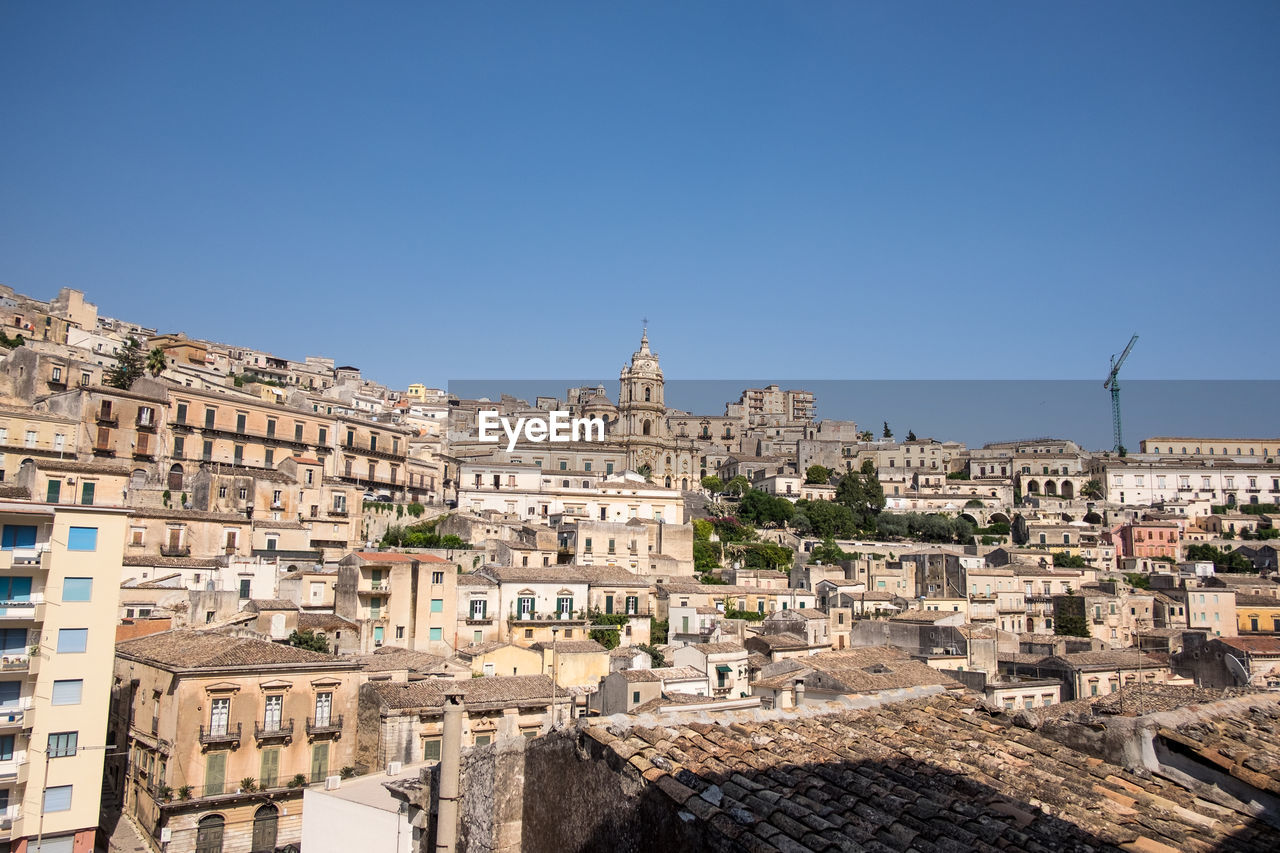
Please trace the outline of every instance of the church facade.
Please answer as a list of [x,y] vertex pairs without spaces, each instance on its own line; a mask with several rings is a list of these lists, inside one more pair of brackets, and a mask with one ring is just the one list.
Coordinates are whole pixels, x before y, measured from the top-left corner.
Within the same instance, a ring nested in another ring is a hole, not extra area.
[[628,467],[650,477],[655,484],[683,490],[696,489],[702,474],[698,466],[700,454],[691,438],[672,436],[664,396],[664,378],[657,354],[651,351],[646,329],[642,335],[640,347],[621,371],[617,421],[611,437],[627,451]]

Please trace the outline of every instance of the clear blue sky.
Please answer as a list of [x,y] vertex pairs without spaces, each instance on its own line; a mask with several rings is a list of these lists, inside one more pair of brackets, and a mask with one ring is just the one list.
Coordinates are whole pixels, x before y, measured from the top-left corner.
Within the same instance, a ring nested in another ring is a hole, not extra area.
[[1097,378],[1134,331],[1143,336],[1130,362],[1133,379],[1274,376],[1280,235],[1280,2],[941,3],[851,2],[273,3],[4,3],[0,10],[0,282],[45,299],[63,285],[84,289],[106,314],[298,357],[325,353],[394,385],[463,377],[617,375],[645,316],[669,377],[958,378]]

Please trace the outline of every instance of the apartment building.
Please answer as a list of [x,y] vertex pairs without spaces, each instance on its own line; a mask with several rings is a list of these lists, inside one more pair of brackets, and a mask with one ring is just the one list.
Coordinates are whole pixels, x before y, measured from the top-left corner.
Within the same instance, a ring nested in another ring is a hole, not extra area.
[[116,648],[111,727],[115,742],[126,750],[111,763],[109,775],[122,808],[169,853],[257,853],[300,842],[303,790],[354,765],[359,679],[359,662],[269,642],[210,632],[181,629],[122,642]]
[[633,518],[658,520],[670,524],[682,524],[684,520],[684,503],[680,491],[653,485],[631,471],[606,475],[599,472],[572,474],[567,471],[545,470],[538,466],[468,462],[461,465],[457,498],[459,509],[473,513],[492,511],[547,521],[557,516],[625,522]]
[[1089,462],[1089,475],[1103,484],[1106,499],[1114,504],[1149,505],[1186,499],[1204,500],[1201,511],[1207,516],[1211,505],[1270,503],[1280,500],[1280,465],[1220,458],[1160,458],[1148,456],[1144,458],[1124,457],[1098,457]]
[[3,543],[0,549],[0,638],[3,642],[0,670],[0,843],[21,851],[41,837],[44,851],[92,850],[102,792],[103,764],[108,749],[107,720],[126,510],[94,506],[54,506],[5,501],[0,503]]
[[444,559],[425,553],[353,552],[339,561],[334,602],[334,613],[360,625],[360,650],[368,653],[386,644],[449,656],[456,646],[458,566]]
[[1217,459],[1260,459],[1274,461],[1280,454],[1280,438],[1266,439],[1158,436],[1144,439],[1138,444],[1142,454],[1199,458],[1210,457]]

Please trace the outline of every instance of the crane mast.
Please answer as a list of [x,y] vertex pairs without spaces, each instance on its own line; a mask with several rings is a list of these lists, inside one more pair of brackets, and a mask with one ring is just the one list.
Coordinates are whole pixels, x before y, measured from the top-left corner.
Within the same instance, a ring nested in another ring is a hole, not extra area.
[[1121,417],[1120,394],[1120,387],[1118,377],[1119,370],[1129,355],[1138,339],[1138,335],[1134,334],[1123,351],[1119,356],[1112,355],[1109,374],[1103,386],[1111,391],[1114,447],[1114,452],[1120,453],[1123,447]]

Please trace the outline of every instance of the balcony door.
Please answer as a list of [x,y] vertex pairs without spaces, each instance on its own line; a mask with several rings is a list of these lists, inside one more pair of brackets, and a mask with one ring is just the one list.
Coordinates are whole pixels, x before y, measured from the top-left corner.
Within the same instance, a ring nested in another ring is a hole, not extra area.
[[279,731],[281,727],[281,723],[283,699],[282,695],[276,694],[266,696],[264,719],[264,729],[267,731]]
[[214,698],[211,703],[210,732],[215,735],[224,735],[228,732],[230,698]]

